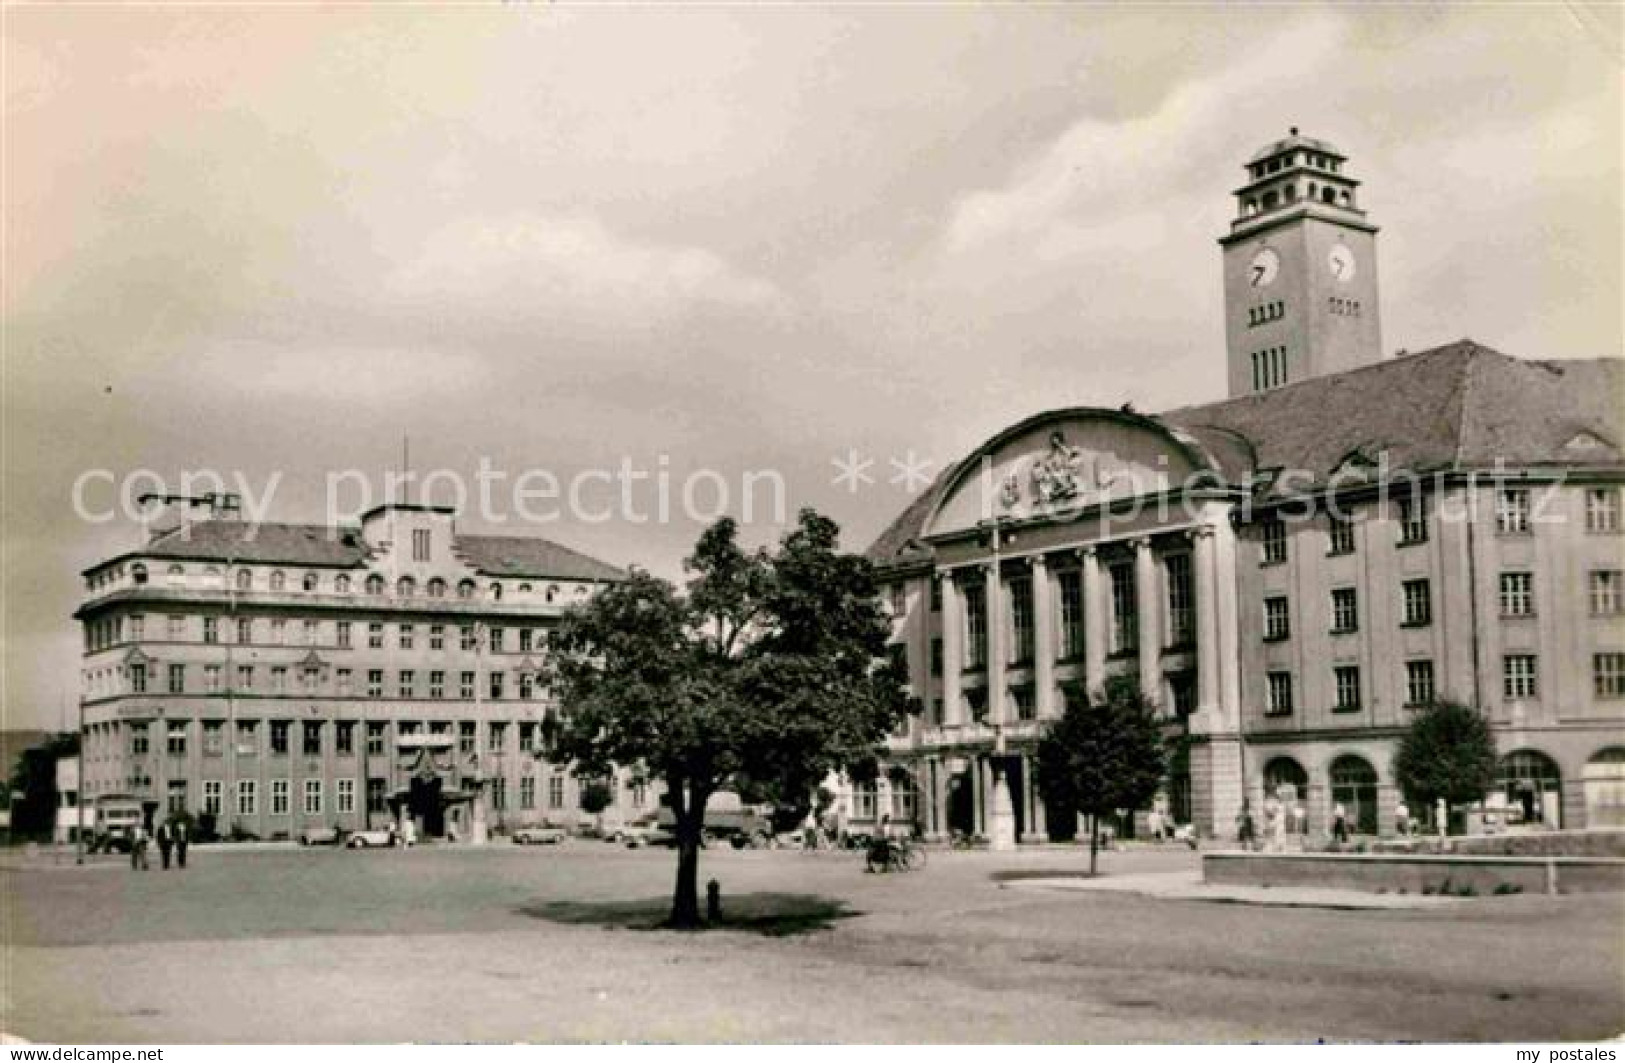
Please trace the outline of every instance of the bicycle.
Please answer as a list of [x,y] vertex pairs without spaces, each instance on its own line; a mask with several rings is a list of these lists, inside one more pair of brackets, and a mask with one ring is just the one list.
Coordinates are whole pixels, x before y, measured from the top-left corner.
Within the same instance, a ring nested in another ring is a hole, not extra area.
[[875,849],[871,849],[866,860],[866,870],[886,872],[904,872],[924,868],[927,859],[924,849],[907,840],[886,842],[884,855],[877,860]]

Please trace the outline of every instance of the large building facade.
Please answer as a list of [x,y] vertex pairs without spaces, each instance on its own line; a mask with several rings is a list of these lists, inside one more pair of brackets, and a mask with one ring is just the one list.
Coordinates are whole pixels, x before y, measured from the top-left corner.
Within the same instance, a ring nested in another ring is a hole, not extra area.
[[1150,416],[1125,408],[1070,408],[1039,414],[980,444],[892,523],[871,548],[893,604],[896,648],[925,711],[893,745],[893,769],[853,796],[851,818],[906,817],[930,837],[959,832],[1025,840],[1071,836],[1077,824],[1047,816],[1035,783],[1031,754],[1046,722],[1116,678],[1135,683],[1181,742],[1160,804],[1207,836],[1233,836],[1240,809],[1289,783],[1306,808],[1309,831],[1324,831],[1338,803],[1362,833],[1389,832],[1398,796],[1391,765],[1396,740],[1419,707],[1442,697],[1474,703],[1491,719],[1503,760],[1491,806],[1509,821],[1558,827],[1625,824],[1625,524],[1625,363],[1615,360],[1544,362],[1515,359],[1468,341],[1384,360],[1377,323],[1375,228],[1357,207],[1342,153],[1296,132],[1253,157],[1223,249],[1230,399]]
[[[619,569],[540,538],[459,534],[449,508],[402,504],[374,508],[354,527],[304,526],[212,518],[172,528],[132,551],[85,570],[86,598],[76,614],[84,632],[84,798],[133,793],[158,817],[181,809],[213,818],[218,830],[266,838],[295,837],[304,829],[377,827],[409,817],[423,834],[471,837],[480,829],[579,821],[578,780],[540,757],[547,698],[538,677],[550,633],[565,609],[624,576]],[[630,815],[653,808],[653,797],[618,780],[616,813]]]

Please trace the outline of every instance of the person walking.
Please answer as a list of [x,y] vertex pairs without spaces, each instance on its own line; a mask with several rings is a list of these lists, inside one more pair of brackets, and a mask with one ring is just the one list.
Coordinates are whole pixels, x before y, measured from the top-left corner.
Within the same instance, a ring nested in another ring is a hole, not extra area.
[[1341,802],[1334,804],[1333,814],[1332,833],[1335,840],[1340,843],[1348,842],[1349,835],[1346,810]]
[[174,842],[173,833],[173,818],[167,818],[157,829],[157,842],[160,854],[161,869],[165,870],[169,869]]
[[132,870],[149,870],[148,849],[149,839],[147,830],[143,824],[137,824],[132,830],[130,848]]
[[1411,815],[1406,803],[1402,797],[1398,802],[1395,809],[1395,825],[1397,834],[1401,837],[1409,837],[1411,833]]
[[1238,830],[1237,834],[1238,842],[1244,849],[1250,850],[1254,847],[1256,840],[1256,828],[1249,801],[1244,799],[1241,810],[1238,816]]
[[172,821],[174,825],[173,836],[178,869],[185,869],[187,865],[187,852],[190,839],[190,818],[184,814]]

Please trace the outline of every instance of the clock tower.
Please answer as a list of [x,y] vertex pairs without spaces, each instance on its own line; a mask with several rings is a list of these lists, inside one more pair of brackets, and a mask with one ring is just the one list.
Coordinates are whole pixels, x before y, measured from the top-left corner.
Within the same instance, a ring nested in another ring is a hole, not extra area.
[[1248,182],[1235,191],[1238,214],[1222,238],[1229,395],[1235,397],[1375,363],[1381,359],[1375,237],[1378,230],[1357,203],[1358,181],[1344,173],[1346,157],[1326,142],[1302,136],[1294,126],[1288,137],[1261,148],[1246,165]]

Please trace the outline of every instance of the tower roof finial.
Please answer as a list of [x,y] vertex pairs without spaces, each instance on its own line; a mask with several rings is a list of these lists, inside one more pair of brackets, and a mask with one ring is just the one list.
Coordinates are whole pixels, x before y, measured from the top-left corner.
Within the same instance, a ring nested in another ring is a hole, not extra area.
[[1289,127],[1289,135],[1294,136],[1299,135],[1299,127],[1295,126]]

